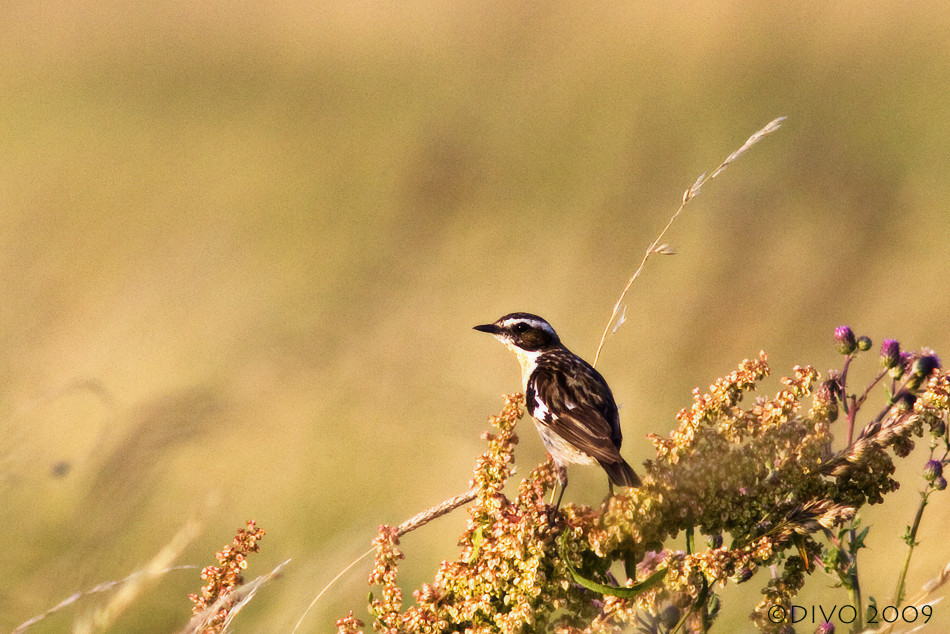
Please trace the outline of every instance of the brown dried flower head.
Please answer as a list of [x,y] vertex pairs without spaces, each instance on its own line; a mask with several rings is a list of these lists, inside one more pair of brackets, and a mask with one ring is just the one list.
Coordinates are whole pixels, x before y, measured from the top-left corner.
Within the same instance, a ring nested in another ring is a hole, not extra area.
[[[246,555],[260,551],[258,542],[264,535],[264,530],[256,526],[255,520],[249,520],[244,528],[239,529],[231,544],[215,554],[218,565],[207,566],[201,570],[201,578],[207,582],[201,589],[200,594],[188,595],[193,604],[193,614],[199,614],[216,603],[244,582],[242,573],[247,567]],[[222,631],[232,604],[227,601],[205,623],[204,634],[216,634]]]

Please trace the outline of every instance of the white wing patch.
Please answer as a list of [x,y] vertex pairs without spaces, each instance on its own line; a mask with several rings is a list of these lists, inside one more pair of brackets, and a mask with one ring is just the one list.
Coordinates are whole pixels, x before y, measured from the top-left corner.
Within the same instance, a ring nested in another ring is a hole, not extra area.
[[552,415],[545,403],[535,393],[534,398],[534,407],[532,416],[537,419],[544,422],[550,422]]

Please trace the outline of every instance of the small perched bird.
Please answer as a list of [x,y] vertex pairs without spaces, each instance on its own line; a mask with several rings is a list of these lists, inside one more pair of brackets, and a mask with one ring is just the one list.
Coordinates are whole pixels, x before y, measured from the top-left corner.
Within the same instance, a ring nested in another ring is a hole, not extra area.
[[525,401],[528,412],[535,420],[544,445],[554,460],[561,489],[555,509],[559,507],[568,480],[566,470],[567,464],[599,464],[606,472],[612,485],[635,487],[640,486],[640,479],[619,453],[622,441],[618,410],[611,391],[601,374],[585,361],[567,349],[549,323],[536,315],[525,313],[511,313],[490,324],[475,326],[475,330],[491,334],[515,354],[521,365]]

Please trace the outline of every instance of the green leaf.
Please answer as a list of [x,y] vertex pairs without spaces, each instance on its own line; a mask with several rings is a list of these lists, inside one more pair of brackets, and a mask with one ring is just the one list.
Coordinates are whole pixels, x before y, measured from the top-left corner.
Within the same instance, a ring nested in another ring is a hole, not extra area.
[[906,526],[905,531],[902,537],[903,541],[910,547],[912,548],[918,545],[914,538],[912,534],[912,530],[910,526]]
[[565,531],[559,539],[561,557],[575,582],[588,589],[601,594],[625,598],[632,598],[658,584],[665,576],[668,568],[663,568],[658,570],[644,580],[629,587],[621,587],[598,583],[581,575],[571,563],[567,555],[567,532]]
[[858,550],[865,547],[865,539],[870,529],[870,525],[861,531],[856,534],[850,545],[849,549],[852,555],[856,555]]

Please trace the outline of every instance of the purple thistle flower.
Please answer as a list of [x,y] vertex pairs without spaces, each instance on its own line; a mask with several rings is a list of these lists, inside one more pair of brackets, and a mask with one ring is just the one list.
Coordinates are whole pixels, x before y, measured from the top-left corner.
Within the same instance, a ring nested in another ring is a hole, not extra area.
[[899,363],[901,355],[899,342],[894,339],[887,339],[882,343],[881,352],[881,362],[883,367],[887,369],[894,368]]
[[898,363],[894,367],[890,369],[889,373],[892,378],[896,380],[900,380],[911,365],[913,361],[913,355],[909,352],[901,352]]
[[913,369],[914,374],[921,377],[929,376],[933,371],[940,368],[941,364],[939,358],[933,353],[921,356],[914,362]]
[[853,353],[857,347],[857,342],[853,331],[849,326],[843,325],[836,328],[834,332],[834,336],[836,344],[836,348],[839,353],[846,355]]

